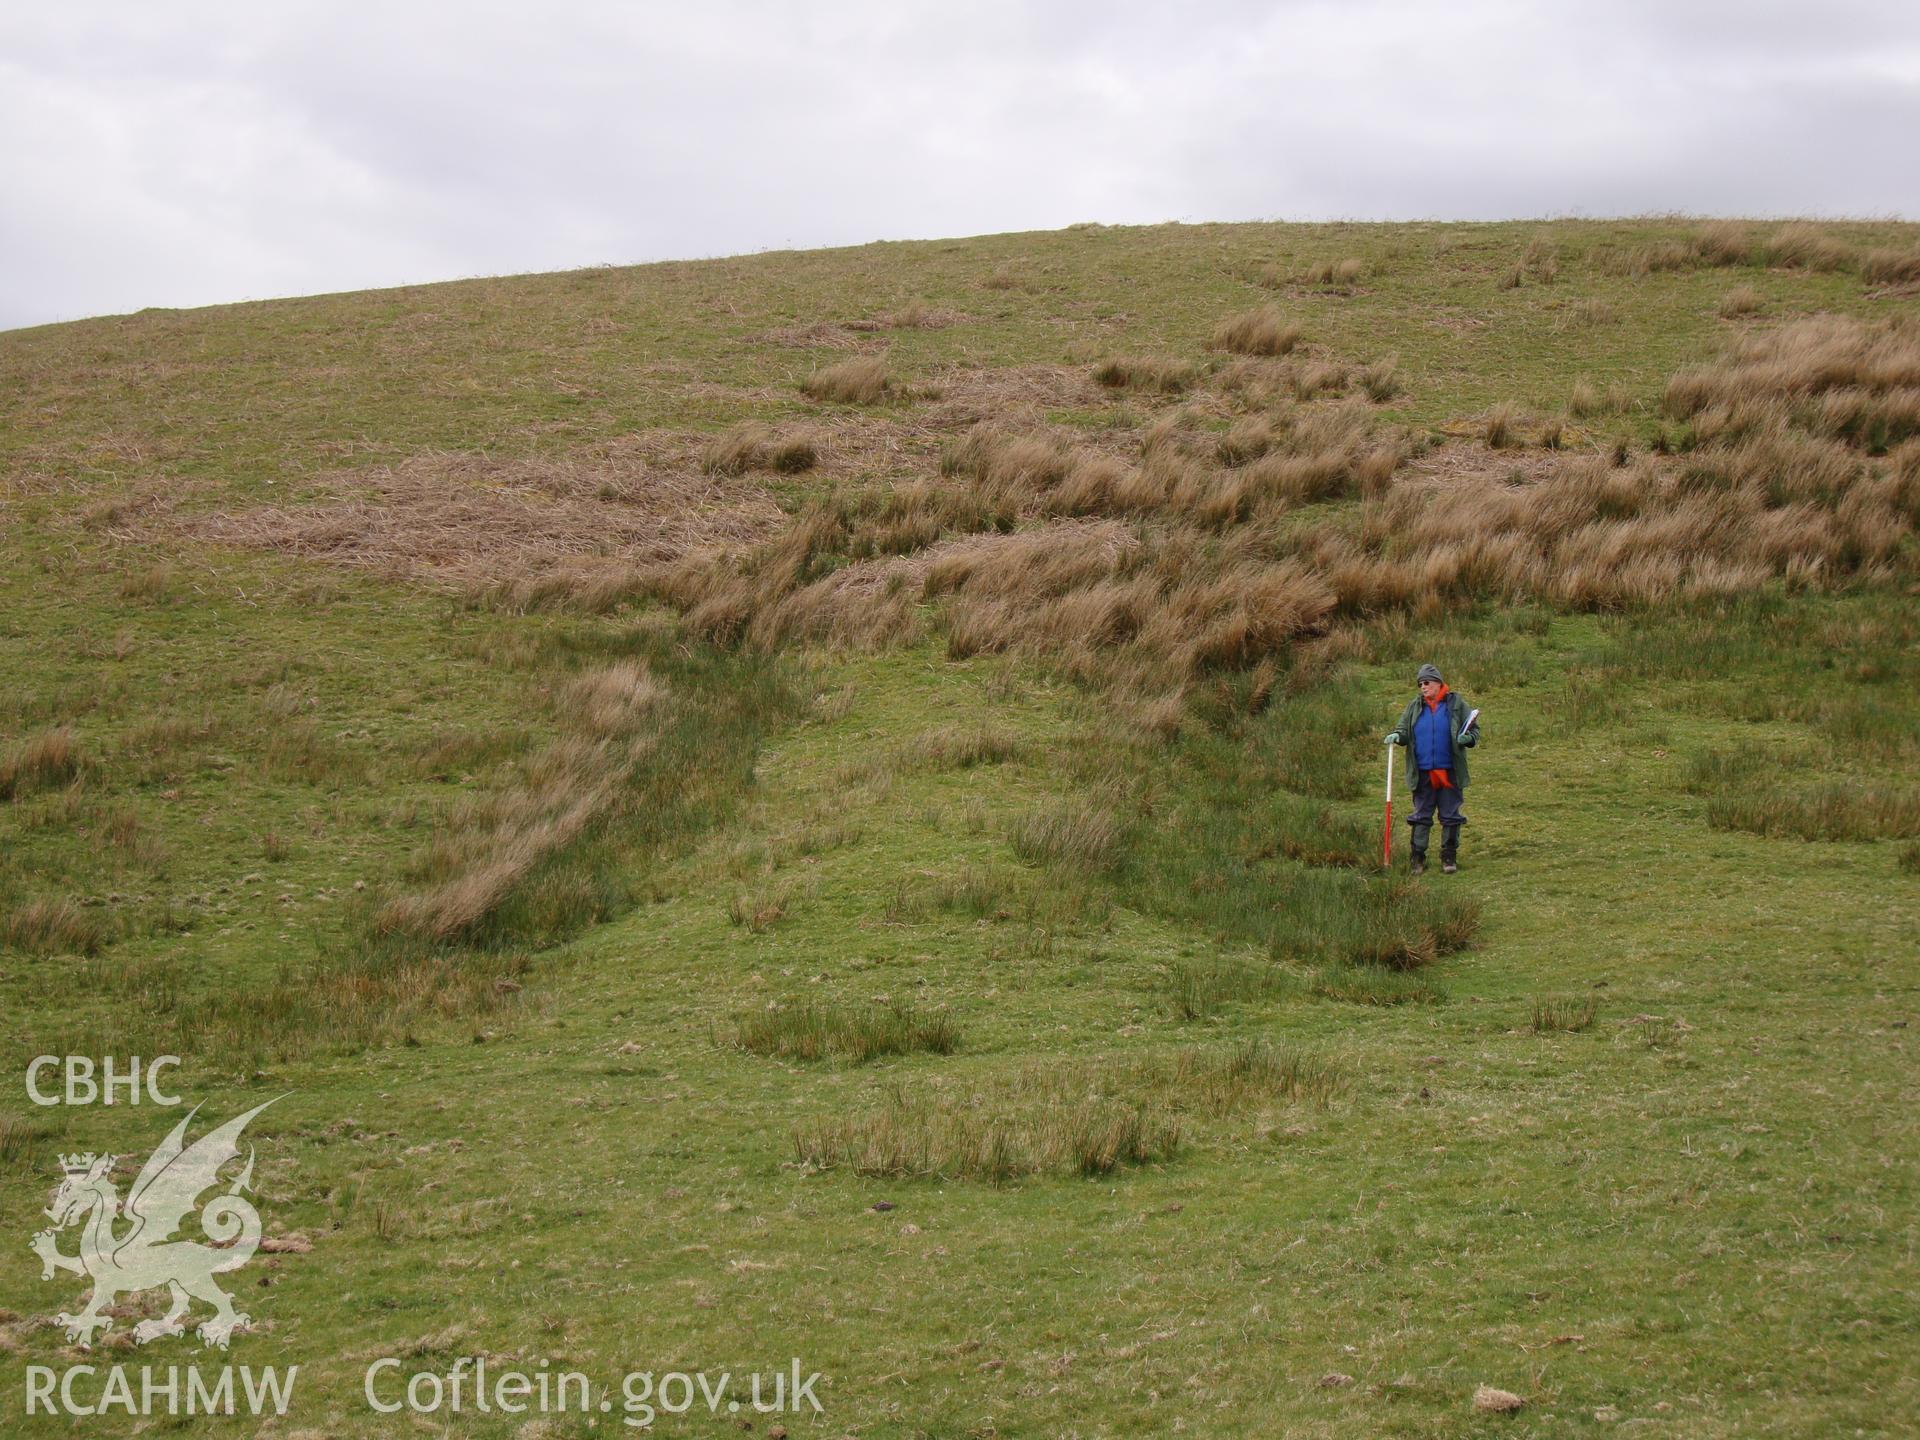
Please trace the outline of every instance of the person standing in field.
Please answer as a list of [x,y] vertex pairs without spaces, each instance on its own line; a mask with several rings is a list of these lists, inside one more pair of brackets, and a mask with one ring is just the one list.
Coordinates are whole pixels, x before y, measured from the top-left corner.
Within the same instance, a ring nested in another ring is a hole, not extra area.
[[1410,747],[1412,755],[1407,774],[1413,792],[1413,808],[1408,820],[1411,832],[1410,874],[1423,874],[1431,827],[1437,812],[1442,831],[1441,863],[1444,874],[1456,873],[1460,828],[1467,822],[1461,807],[1468,780],[1467,751],[1478,743],[1477,711],[1471,711],[1459,694],[1449,688],[1436,666],[1424,663],[1417,672],[1418,695],[1407,704],[1396,727],[1384,737],[1386,743]]

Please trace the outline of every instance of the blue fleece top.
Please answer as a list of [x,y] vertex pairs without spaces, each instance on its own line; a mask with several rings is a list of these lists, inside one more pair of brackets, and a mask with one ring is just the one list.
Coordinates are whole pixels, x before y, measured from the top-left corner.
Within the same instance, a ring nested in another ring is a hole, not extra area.
[[1413,726],[1412,745],[1416,769],[1420,772],[1436,769],[1452,769],[1451,707],[1444,698],[1439,704],[1429,709],[1422,700]]

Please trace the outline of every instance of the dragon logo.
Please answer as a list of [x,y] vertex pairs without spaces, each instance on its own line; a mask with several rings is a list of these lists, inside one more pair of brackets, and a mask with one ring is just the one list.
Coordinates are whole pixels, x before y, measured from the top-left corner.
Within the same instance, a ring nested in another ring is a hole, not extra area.
[[[137,1344],[183,1333],[191,1299],[210,1303],[217,1312],[198,1325],[201,1341],[225,1349],[233,1332],[249,1326],[250,1316],[236,1311],[213,1277],[240,1269],[255,1253],[262,1235],[258,1212],[240,1193],[251,1188],[254,1157],[250,1147],[244,1169],[200,1210],[199,1223],[210,1243],[173,1238],[204,1192],[219,1183],[221,1169],[239,1156],[238,1140],[246,1125],[275,1101],[268,1101],[185,1145],[185,1133],[199,1106],[180,1121],[140,1169],[123,1204],[111,1176],[118,1156],[83,1154],[60,1157],[64,1179],[45,1213],[55,1223],[35,1236],[30,1246],[43,1260],[43,1281],[63,1270],[90,1276],[95,1288],[80,1314],[55,1316],[70,1341],[89,1347],[96,1332],[110,1328],[113,1319],[103,1312],[119,1297],[165,1286],[172,1292],[166,1316],[141,1322],[132,1331]],[[57,1232],[77,1223],[83,1226],[76,1255],[63,1254],[57,1247]]]

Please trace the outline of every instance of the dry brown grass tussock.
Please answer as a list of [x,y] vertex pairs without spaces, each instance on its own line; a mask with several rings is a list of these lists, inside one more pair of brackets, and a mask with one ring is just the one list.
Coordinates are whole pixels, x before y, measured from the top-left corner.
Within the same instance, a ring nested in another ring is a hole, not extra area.
[[1715,221],[1704,226],[1694,235],[1694,249],[1702,262],[1710,266],[1723,267],[1747,264],[1752,257],[1754,245],[1750,227],[1741,221]]
[[664,686],[640,662],[629,660],[577,674],[558,689],[553,702],[562,737],[518,766],[514,782],[495,791],[464,798],[449,806],[431,842],[411,862],[407,876],[417,887],[386,900],[372,916],[372,933],[440,944],[480,940],[494,915],[543,868],[594,828],[619,814],[628,797],[628,778],[647,755],[670,698]]
[[813,372],[801,382],[800,388],[809,398],[825,403],[874,404],[886,397],[892,385],[884,361],[876,357],[862,357],[841,362]]
[[[1488,597],[1541,599],[1569,609],[1622,608],[1681,594],[1737,592],[1783,577],[1791,584],[1820,585],[1899,567],[1920,514],[1920,440],[1909,440],[1876,462],[1887,424],[1920,425],[1920,412],[1901,405],[1919,355],[1905,330],[1827,319],[1750,340],[1721,363],[1675,376],[1668,407],[1693,422],[1692,447],[1677,461],[1622,468],[1595,456],[1559,464],[1531,483],[1514,485],[1492,472],[1438,487],[1404,483],[1365,508],[1359,533],[1304,536],[1300,550],[1338,593],[1342,610],[1370,612],[1409,607],[1426,613]],[[1857,419],[1860,406],[1872,413],[1875,430]]]
[[785,474],[801,473],[814,468],[824,444],[817,432],[805,430],[783,434],[760,422],[748,421],[734,426],[708,443],[702,450],[701,466],[707,473],[734,476],[757,468]]
[[897,485],[881,500],[832,507],[746,557],[659,569],[652,591],[682,609],[691,625],[714,638],[768,645],[799,636],[877,645],[917,632],[916,606],[930,600],[954,656],[1014,650],[1037,655],[1091,681],[1123,682],[1163,700],[1209,669],[1235,667],[1315,633],[1335,602],[1331,591],[1240,539],[1297,506],[1342,496],[1382,493],[1415,445],[1407,435],[1378,427],[1366,403],[1297,407],[1241,417],[1223,438],[1187,409],[1162,415],[1141,437],[1131,457],[1088,448],[1044,427],[979,424],[947,445],[941,478]]
[[1297,347],[1301,340],[1302,330],[1278,306],[1266,305],[1226,318],[1215,327],[1210,344],[1212,348],[1248,355],[1275,356],[1287,354]]
[[665,690],[638,661],[627,661],[578,675],[568,682],[559,696],[563,711],[576,726],[594,735],[609,736],[635,729],[644,713],[665,699]]
[[1854,317],[1827,315],[1801,321],[1745,339],[1720,361],[1683,370],[1671,378],[1663,397],[1668,414],[1725,432],[1778,429],[1785,420],[1819,434],[1835,436],[1878,450],[1920,432],[1920,326],[1911,322],[1870,325]]
[[1783,225],[1756,249],[1756,257],[1769,266],[1827,271],[1842,269],[1852,260],[1851,248],[1812,222],[1796,221]]
[[1365,274],[1366,263],[1358,257],[1346,257],[1338,260],[1326,260],[1308,266],[1299,275],[1299,283],[1348,289],[1355,285]]
[[[707,634],[769,645],[799,634],[869,644],[916,632],[923,607],[945,631],[951,655],[1019,651],[1113,692],[1127,713],[1155,711],[1157,731],[1177,730],[1179,697],[1207,673],[1255,666],[1297,646],[1321,646],[1343,623],[1392,611],[1424,616],[1491,598],[1534,598],[1567,608],[1620,608],[1680,593],[1741,591],[1779,578],[1814,585],[1902,564],[1900,548],[1920,514],[1920,439],[1875,463],[1874,452],[1901,442],[1920,415],[1912,330],[1823,319],[1749,338],[1719,363],[1675,376],[1668,407],[1687,423],[1679,458],[1637,464],[1454,444],[1417,459],[1418,442],[1381,425],[1365,402],[1305,406],[1284,396],[1304,362],[1297,358],[1255,357],[1224,367],[1200,406],[1163,412],[1125,452],[1033,423],[978,424],[947,447],[940,476],[897,486],[878,502],[841,502],[722,567],[674,567],[655,588]],[[1499,407],[1475,436],[1578,446],[1584,437],[1557,417],[1540,425]],[[1286,518],[1306,505],[1358,495],[1367,501],[1358,517]],[[1628,397],[1584,383],[1573,399],[1579,412],[1625,406]]]
[[1815,222],[1790,221],[1763,238],[1756,237],[1748,223],[1737,221],[1717,221],[1706,224],[1684,239],[1667,239],[1608,256],[1604,265],[1615,273],[1637,277],[1692,268],[1755,265],[1828,271],[1847,268],[1855,259],[1853,248]]
[[1624,387],[1616,383],[1607,385],[1604,389],[1587,377],[1577,378],[1569,392],[1568,409],[1572,415],[1582,418],[1626,411],[1632,405],[1632,397]]
[[0,801],[9,801],[34,790],[67,784],[78,776],[87,763],[85,753],[78,743],[71,727],[63,725],[42,731],[24,739],[0,756]]
[[1109,358],[1094,368],[1093,377],[1100,385],[1116,389],[1131,389],[1160,394],[1179,394],[1191,387],[1199,376],[1199,368],[1191,361],[1140,355],[1123,355]]
[[0,942],[8,948],[34,955],[97,955],[107,938],[100,924],[85,910],[68,897],[32,899],[8,914],[0,925]]
[[1905,286],[1920,282],[1920,250],[1903,251],[1889,248],[1877,248],[1868,252],[1862,262],[1862,276],[1869,284],[1892,286]]

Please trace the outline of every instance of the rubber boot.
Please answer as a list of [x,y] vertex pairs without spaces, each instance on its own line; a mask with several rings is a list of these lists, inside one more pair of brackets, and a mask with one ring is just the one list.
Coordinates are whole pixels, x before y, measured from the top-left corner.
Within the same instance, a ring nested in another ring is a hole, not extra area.
[[1443,874],[1453,874],[1458,870],[1457,860],[1460,825],[1443,827],[1441,857]]
[[1421,875],[1425,869],[1430,828],[1429,824],[1415,824],[1410,827],[1410,855],[1409,874],[1416,876]]

